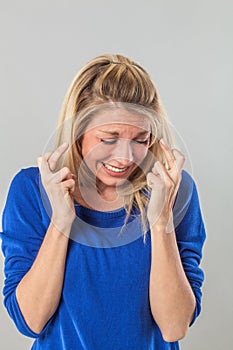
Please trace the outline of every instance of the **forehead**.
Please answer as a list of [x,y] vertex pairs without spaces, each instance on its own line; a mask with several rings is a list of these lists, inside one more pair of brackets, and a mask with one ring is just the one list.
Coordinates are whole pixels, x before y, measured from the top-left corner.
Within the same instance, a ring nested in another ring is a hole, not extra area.
[[122,109],[117,108],[112,110],[103,111],[99,112],[93,116],[91,120],[87,126],[86,131],[96,130],[100,127],[102,128],[106,126],[109,130],[109,128],[119,129],[126,126],[126,125],[132,129],[136,130],[145,131],[151,131],[150,123],[147,117],[139,114]]

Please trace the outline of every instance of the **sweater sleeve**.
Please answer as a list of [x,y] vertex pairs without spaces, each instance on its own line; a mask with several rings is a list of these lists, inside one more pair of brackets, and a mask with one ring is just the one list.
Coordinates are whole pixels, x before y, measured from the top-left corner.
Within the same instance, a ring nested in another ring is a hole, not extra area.
[[37,338],[44,334],[52,319],[52,317],[39,334],[34,333],[27,325],[22,314],[16,298],[16,289],[18,284],[31,267],[35,259],[44,237],[47,230],[47,226],[49,222],[49,217],[47,223],[42,217],[40,205],[40,194],[39,187],[37,183],[39,173],[36,168],[28,168],[20,171],[14,178],[11,183],[6,202],[2,217],[2,231],[0,235],[2,242],[2,250],[5,257],[4,270],[5,278],[3,292],[4,300],[4,304],[10,316],[13,320],[16,326],[21,333],[32,338]]
[[190,325],[192,325],[200,313],[201,309],[201,302],[202,294],[201,289],[204,279],[204,275],[203,271],[200,267],[200,263],[202,258],[202,251],[206,236],[205,227],[202,216],[198,195],[196,184],[192,178],[184,169],[182,172],[182,178],[179,190],[176,199],[173,212],[176,236],[179,251],[183,267],[193,291],[196,299],[196,305],[194,315]]

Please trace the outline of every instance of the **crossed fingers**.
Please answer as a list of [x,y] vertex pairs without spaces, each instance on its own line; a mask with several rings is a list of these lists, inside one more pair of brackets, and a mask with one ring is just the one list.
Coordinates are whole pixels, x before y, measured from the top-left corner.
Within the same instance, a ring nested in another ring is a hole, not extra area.
[[41,167],[46,173],[52,172],[56,169],[57,163],[60,158],[65,151],[67,150],[69,144],[65,143],[60,146],[53,152],[48,152],[43,155],[44,156],[38,157],[38,158],[40,165],[41,163]]
[[44,155],[37,158],[38,166],[42,175],[42,177],[48,181],[50,180],[48,179],[52,179],[57,183],[58,183],[67,179],[75,179],[76,177],[75,175],[71,173],[68,167],[64,167],[58,171],[56,172],[55,170],[57,166],[58,161],[68,148],[68,145],[69,144],[65,143],[60,146],[53,152],[48,152],[44,154]]
[[162,176],[165,182],[167,182],[167,183],[172,181],[175,188],[179,184],[181,176],[181,172],[183,165],[185,161],[185,157],[184,156],[179,150],[170,148],[167,143],[166,144],[162,138],[159,142],[159,144],[162,150],[165,157],[165,165],[158,161],[154,164],[154,166],[152,170],[152,173],[157,176]]

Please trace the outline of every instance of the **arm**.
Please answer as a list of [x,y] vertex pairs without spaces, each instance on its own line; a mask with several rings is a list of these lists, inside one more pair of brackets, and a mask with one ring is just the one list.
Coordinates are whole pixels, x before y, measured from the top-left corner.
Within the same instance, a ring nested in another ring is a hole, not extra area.
[[67,149],[67,145],[61,145],[55,152],[46,154],[42,157],[38,157],[38,163],[40,170],[42,181],[51,203],[52,209],[52,217],[51,222],[36,258],[31,268],[20,282],[16,290],[16,297],[20,308],[25,320],[30,328],[36,333],[40,333],[49,319],[55,312],[60,300],[64,276],[68,239],[73,221],[75,216],[73,200],[71,196],[75,188],[75,183],[69,168],[62,168],[59,172],[54,172],[58,161],[63,153]]
[[[6,277],[4,289],[4,304],[19,330],[25,335],[35,337],[40,336],[45,330],[44,326],[54,313],[58,305],[61,295],[70,230],[75,216],[72,195],[75,185],[74,181],[68,168],[63,168],[59,171],[55,172],[51,170],[65,149],[60,148],[53,153],[46,154],[38,159],[42,182],[44,188],[41,192],[36,179],[39,172],[19,172],[12,183],[3,215],[2,249],[5,256],[5,273]],[[50,203],[51,213],[45,216],[45,209],[41,199],[43,190],[45,190]],[[51,222],[47,221],[52,214]]]
[[[54,313],[59,303],[62,289],[68,241],[68,237],[59,231],[52,222],[51,222],[37,256],[31,268],[19,283],[16,290],[16,298],[22,313],[27,324],[32,331],[37,334],[41,332],[45,325]],[[70,227],[67,225],[66,234],[69,235]]]
[[174,231],[166,234],[166,228],[162,226],[161,227],[154,225],[151,230],[152,256],[151,261],[150,284],[149,290],[151,310],[154,318],[159,326],[165,341],[172,342],[176,341],[184,337],[192,320],[196,304],[195,297],[184,271],[177,246],[176,239]]
[[[151,260],[150,291],[150,297],[151,309],[153,316],[159,326],[165,340],[170,342],[178,340],[184,337],[188,328],[200,311],[200,304],[201,294],[200,289],[203,279],[202,271],[198,267],[201,257],[202,246],[204,242],[205,234],[199,206],[197,194],[194,182],[187,173],[183,173],[184,178],[180,186],[181,176],[181,169],[185,158],[176,150],[171,151],[169,148],[162,145],[169,166],[167,171],[162,164],[157,164],[149,175],[148,179],[152,188],[151,198],[148,209],[148,218],[150,223],[152,251]],[[178,193],[178,200],[175,206],[174,215],[174,223],[172,209],[179,186],[183,187]],[[159,213],[156,218],[154,213]],[[176,225],[176,233],[173,226]],[[190,194],[190,184],[192,188]]]

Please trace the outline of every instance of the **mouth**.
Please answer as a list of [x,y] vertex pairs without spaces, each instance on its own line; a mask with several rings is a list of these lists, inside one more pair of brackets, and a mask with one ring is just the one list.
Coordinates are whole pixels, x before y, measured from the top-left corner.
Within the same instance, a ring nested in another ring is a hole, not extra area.
[[122,168],[116,167],[106,163],[102,163],[105,169],[110,175],[114,174],[115,175],[121,175],[127,172],[128,170],[131,166],[126,167]]

